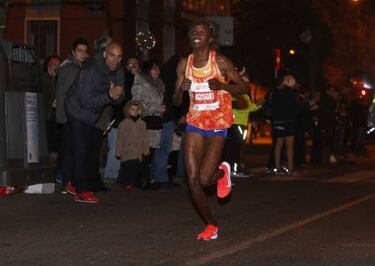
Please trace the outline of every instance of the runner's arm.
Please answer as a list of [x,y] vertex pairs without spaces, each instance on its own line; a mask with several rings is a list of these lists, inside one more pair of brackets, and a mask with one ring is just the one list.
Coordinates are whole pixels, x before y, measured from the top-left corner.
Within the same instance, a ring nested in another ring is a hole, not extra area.
[[231,82],[230,84],[226,84],[218,82],[217,81],[218,89],[219,89],[227,91],[232,94],[234,95],[243,94],[247,94],[249,90],[248,84],[246,83],[236,69],[232,62],[227,58],[221,55],[217,56],[217,62],[219,69],[224,76],[225,76],[227,80]]
[[176,69],[177,73],[177,77],[175,91],[173,98],[174,104],[177,106],[181,106],[181,105],[183,101],[183,96],[184,90],[188,90],[190,88],[191,82],[191,81],[185,78],[185,71],[187,64],[187,58],[181,58],[179,62]]

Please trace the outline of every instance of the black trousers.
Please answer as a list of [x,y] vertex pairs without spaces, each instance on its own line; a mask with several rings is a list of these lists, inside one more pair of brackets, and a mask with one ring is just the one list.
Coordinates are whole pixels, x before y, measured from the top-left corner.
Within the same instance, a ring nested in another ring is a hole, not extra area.
[[121,164],[119,172],[119,180],[121,184],[127,185],[131,184],[132,185],[137,186],[141,183],[140,179],[142,171],[142,163],[140,160],[134,159],[136,160],[129,160],[121,162]]
[[73,163],[72,174],[72,178],[73,184],[76,188],[77,192],[80,193],[88,191],[87,185],[88,169],[89,164],[92,159],[90,153],[92,150],[94,135],[95,131],[95,127],[82,121],[69,118],[69,125],[71,136],[71,147]]
[[72,181],[72,158],[71,137],[71,133],[68,124],[66,123],[64,124],[61,123],[57,124],[57,129],[59,133],[59,137],[60,141],[58,148],[57,169],[58,173],[62,173],[63,177],[63,186],[67,183]]
[[89,162],[87,166],[88,167],[87,172],[88,173],[87,180],[87,187],[89,191],[97,192],[100,191],[106,190],[106,188],[102,180],[102,178],[99,171],[100,167],[100,162],[101,150],[103,142],[105,138],[103,136],[103,131],[95,127],[94,127],[92,135],[91,148],[89,158]]
[[54,152],[58,152],[59,145],[60,139],[60,137],[56,122],[52,120],[47,120],[46,123],[47,139],[48,149],[48,153]]
[[150,154],[146,156],[143,157],[141,171],[141,181],[140,179],[141,186],[142,186],[150,182],[151,178],[151,165],[154,154],[156,149],[150,147]]

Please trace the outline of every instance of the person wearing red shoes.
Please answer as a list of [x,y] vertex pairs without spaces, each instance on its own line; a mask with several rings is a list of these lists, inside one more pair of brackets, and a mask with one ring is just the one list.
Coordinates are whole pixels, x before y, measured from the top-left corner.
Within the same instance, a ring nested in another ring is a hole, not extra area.
[[120,68],[123,52],[121,45],[112,41],[106,47],[101,56],[85,61],[76,80],[70,88],[65,99],[65,111],[67,115],[72,142],[71,149],[73,161],[72,176],[72,185],[76,188],[69,193],[74,195],[74,200],[78,202],[91,203],[98,203],[99,199],[90,192],[87,187],[87,179],[90,153],[94,140],[95,124],[106,106],[110,104],[120,104],[124,97],[123,86],[120,81],[117,74]]
[[176,105],[181,105],[184,91],[189,90],[190,104],[187,116],[187,123],[185,133],[184,157],[187,174],[188,184],[194,204],[207,225],[204,231],[198,234],[197,238],[207,241],[218,237],[218,225],[210,210],[203,188],[217,183],[217,197],[226,198],[231,193],[230,165],[226,162],[220,163],[223,151],[226,135],[234,120],[232,108],[231,94],[235,95],[247,93],[248,87],[229,59],[216,52],[216,34],[214,26],[209,20],[204,19],[194,22],[190,27],[188,35],[193,52],[186,58],[182,58],[177,67],[177,80],[174,98]]
[[126,191],[130,191],[140,184],[140,176],[144,161],[143,158],[150,153],[149,149],[148,132],[147,134],[146,124],[141,118],[141,102],[135,100],[131,100],[124,106],[124,112],[125,118],[119,124],[117,133],[116,152],[116,157],[121,160],[121,164],[118,176],[121,183]]

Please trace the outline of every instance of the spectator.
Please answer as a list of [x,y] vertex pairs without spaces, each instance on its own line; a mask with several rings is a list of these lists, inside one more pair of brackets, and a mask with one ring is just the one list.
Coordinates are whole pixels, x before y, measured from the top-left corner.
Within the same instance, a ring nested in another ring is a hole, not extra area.
[[[275,88],[273,88],[265,95],[264,100],[262,107],[262,115],[266,122],[272,124],[272,105],[273,95],[275,91]],[[275,155],[274,157],[275,149],[275,138],[271,133],[272,137],[272,140],[271,147],[268,154],[267,166],[266,171],[267,174],[273,174],[275,170]]]
[[56,71],[61,62],[60,56],[55,55],[50,57],[46,59],[43,69],[42,80],[41,84],[45,102],[45,110],[47,121],[47,135],[48,151],[51,159],[56,160],[57,157],[58,145],[59,140],[58,139],[56,119],[56,79],[57,75]]
[[[141,102],[143,112],[142,117],[146,124],[149,138],[150,154],[147,158],[146,165],[151,164],[154,150],[160,147],[161,131],[163,127],[162,120],[162,115],[165,109],[165,105],[163,105],[163,99],[165,91],[165,86],[163,82],[159,77],[160,73],[160,67],[156,60],[150,60],[143,63],[140,72],[135,74],[134,83],[132,89],[132,96],[134,100],[137,100]],[[144,188],[155,188],[157,184],[156,180],[149,177],[157,177],[147,169],[144,169],[143,176],[144,182],[149,183]]]
[[292,89],[296,82],[294,77],[287,73],[280,74],[277,89],[273,94],[271,106],[272,106],[272,134],[275,139],[274,153],[275,159],[275,174],[283,174],[281,166],[281,159],[282,149],[285,143],[288,166],[286,170],[286,174],[296,174],[294,167],[294,145],[295,123],[297,112],[297,97],[296,92]]
[[120,122],[117,133],[118,133],[116,147],[116,155],[121,161],[121,165],[119,173],[119,182],[123,185],[125,190],[129,191],[134,189],[140,182],[139,178],[141,173],[143,157],[149,155],[149,148],[147,131],[145,122],[140,119],[141,105],[138,101],[132,100],[125,105],[124,110],[125,119]]
[[365,143],[366,139],[367,122],[369,114],[369,106],[368,99],[364,98],[357,98],[352,101],[351,112],[353,128],[351,146],[352,146],[352,150],[360,155],[367,155],[367,151]]
[[104,171],[105,181],[109,183],[113,183],[117,181],[120,168],[121,161],[116,158],[116,147],[117,131],[119,124],[124,118],[124,107],[126,103],[130,100],[131,96],[131,87],[133,83],[135,74],[139,69],[139,63],[137,58],[129,58],[127,61],[125,70],[118,73],[124,73],[124,95],[125,93],[124,101],[117,105],[112,106],[112,110],[111,121],[114,121],[111,129],[108,134],[107,143],[107,147],[108,149],[106,165]]
[[107,187],[106,187],[103,181],[102,176],[100,172],[100,165],[103,153],[103,144],[105,139],[108,126],[112,116],[112,109],[110,105],[107,105],[97,121],[94,128],[93,132],[92,143],[90,153],[90,159],[88,164],[87,187],[88,190],[94,192],[106,192],[111,190]]
[[96,59],[100,59],[102,54],[102,53],[107,46],[109,44],[112,42],[112,38],[110,36],[106,35],[103,35],[99,37],[99,38],[94,41],[94,45],[95,51],[94,56]]
[[334,136],[335,132],[337,104],[338,94],[337,89],[329,85],[322,94],[318,106],[318,112],[319,136],[321,144],[321,148],[319,161],[324,163],[329,162],[335,163],[337,162],[333,152],[334,144]]
[[295,124],[295,132],[294,155],[294,160],[295,168],[302,167],[306,162],[306,134],[308,129],[309,115],[309,91],[302,88],[296,87],[295,89],[297,93],[297,98],[298,106],[296,119]]
[[73,42],[72,49],[72,56],[65,60],[60,66],[57,71],[56,98],[56,120],[60,136],[60,144],[58,148],[58,157],[57,166],[58,174],[56,178],[58,182],[62,182],[64,188],[63,193],[71,190],[72,161],[70,147],[70,136],[64,104],[67,92],[73,83],[78,74],[83,63],[88,57],[88,50],[89,46],[87,40],[80,37]]
[[334,152],[335,156],[339,159],[344,159],[345,157],[345,137],[348,131],[349,127],[350,117],[349,118],[350,106],[350,89],[348,88],[344,88],[342,92],[339,96],[338,103],[338,108],[336,124],[335,133],[335,145]]
[[[110,191],[104,184],[99,170],[100,168],[101,153],[103,145],[103,142],[106,136],[105,132],[112,118],[113,112],[111,104],[108,104],[97,121],[95,127],[93,135],[93,139],[91,149],[91,159],[89,164],[89,171],[87,183],[87,187],[89,191],[95,192],[106,191]],[[89,60],[101,60],[103,52],[108,44],[112,42],[112,37],[103,35],[94,41],[95,49],[95,53]],[[123,71],[117,71],[117,78],[119,84],[123,84],[124,76]]]
[[176,127],[176,109],[173,103],[173,98],[177,76],[176,72],[176,68],[181,57],[174,55],[169,60],[163,67],[161,74],[161,78],[164,83],[166,88],[163,101],[166,109],[162,116],[162,121],[163,125],[161,133],[161,137],[160,146],[155,152],[152,163],[151,169],[153,176],[160,185],[168,186],[169,185],[176,185],[176,183],[172,182],[168,174],[167,168],[169,155],[172,149],[173,139],[174,132]]
[[106,105],[110,103],[115,104],[121,102],[123,93],[123,87],[119,85],[118,77],[117,73],[122,59],[122,47],[117,43],[113,42],[108,44],[102,56],[99,60],[89,60],[84,66],[69,91],[66,98],[65,105],[72,137],[73,171],[73,184],[75,188],[75,195],[74,200],[78,202],[93,203],[98,203],[100,200],[87,190],[87,168],[90,154],[90,148],[95,127],[96,122]]
[[[134,81],[135,74],[139,72],[140,68],[140,60],[136,57],[129,57],[126,63],[125,70],[125,84],[124,88],[125,92],[125,102],[128,102],[132,97],[131,89],[133,85]],[[123,113],[122,110],[121,113]]]
[[245,178],[250,177],[250,172],[246,170],[244,159],[245,147],[245,142],[246,138],[250,112],[254,112],[262,107],[252,102],[249,96],[250,92],[250,83],[248,75],[246,71],[245,67],[243,67],[242,71],[239,72],[244,80],[249,86],[249,94],[244,94],[232,96],[232,109],[235,119],[234,124],[229,128],[228,133],[226,140],[224,153],[225,159],[231,166],[232,172],[232,176],[236,177]]
[[321,94],[320,92],[316,92],[312,93],[311,98],[309,103],[310,117],[311,117],[310,122],[310,130],[309,130],[312,142],[311,149],[310,163],[315,164],[316,164],[320,163],[321,159],[321,146],[322,146],[320,134],[318,113],[319,107],[319,105]]

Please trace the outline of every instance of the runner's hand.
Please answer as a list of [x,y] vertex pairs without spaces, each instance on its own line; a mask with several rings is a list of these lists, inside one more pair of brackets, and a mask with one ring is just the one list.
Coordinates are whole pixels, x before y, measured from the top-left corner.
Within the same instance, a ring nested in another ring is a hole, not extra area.
[[181,89],[185,91],[185,90],[189,90],[191,86],[192,82],[191,80],[185,78],[182,83],[180,87]]
[[213,90],[220,90],[224,89],[222,87],[222,83],[221,83],[216,79],[210,79],[209,81],[208,79],[208,84],[210,89]]

